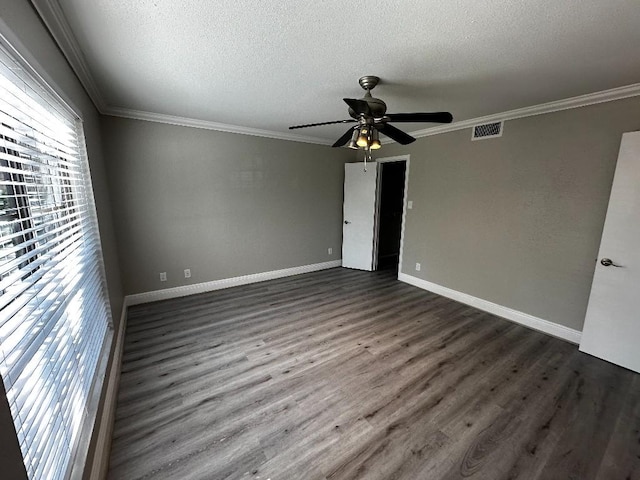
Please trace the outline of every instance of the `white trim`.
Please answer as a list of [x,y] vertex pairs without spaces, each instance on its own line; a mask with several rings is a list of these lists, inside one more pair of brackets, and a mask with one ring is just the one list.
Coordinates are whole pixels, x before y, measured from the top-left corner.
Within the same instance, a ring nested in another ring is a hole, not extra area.
[[124,342],[124,335],[126,328],[127,312],[128,302],[125,296],[122,308],[120,320],[116,336],[116,340],[112,362],[110,366],[109,375],[105,385],[106,389],[102,413],[101,417],[97,421],[97,438],[89,476],[90,480],[101,480],[106,478],[109,463],[113,430],[117,400],[118,388],[120,376]]
[[246,275],[201,283],[136,294],[127,296],[127,305],[134,305],[175,298],[243,285],[316,271],[338,267],[342,265],[342,260],[336,260],[327,262],[307,265],[272,271]]
[[106,106],[106,103],[91,73],[83,53],[62,9],[57,0],[31,0],[31,2],[58,45],[62,53],[67,59],[71,67],[87,93],[98,110],[103,113]]
[[[381,196],[382,172],[382,168],[380,167],[380,163],[385,163],[375,159],[375,165],[377,170],[376,177],[375,202],[374,209],[374,230],[372,256],[372,271],[378,270],[379,237],[380,229],[380,218]],[[343,239],[344,237],[344,225],[343,227]]]
[[523,108],[470,119],[416,131],[409,133],[413,136],[417,138],[425,137],[472,127],[479,124],[491,123],[501,121],[517,119],[571,109],[633,97],[640,96],[640,83],[636,83],[631,85],[560,100]]
[[403,256],[405,233],[408,199],[409,178],[410,166],[410,154],[404,154],[406,155],[401,155],[389,157],[383,157],[375,161],[381,163],[401,161],[405,161],[405,179],[402,217],[401,224],[401,234],[399,255],[398,262],[398,272],[402,271]]
[[398,280],[437,294],[474,307],[512,321],[525,326],[568,341],[579,345],[582,333],[580,331],[569,328],[550,321],[539,318],[520,311],[516,310],[482,299],[424,280],[403,273],[399,273]]
[[404,155],[400,155],[388,157],[383,157],[375,159],[376,162],[381,163],[397,162],[402,161],[409,161],[410,155],[408,154],[402,154]]
[[[411,132],[412,137],[419,138],[470,128],[481,124],[499,122],[550,113],[633,97],[640,96],[640,83],[547,103],[470,119]],[[316,137],[298,135],[289,133],[258,129],[170,115],[135,110],[124,108],[107,106],[99,109],[102,114],[133,119],[233,133],[299,142],[324,145],[331,145],[333,141]],[[395,143],[389,139],[384,139],[382,145]]]
[[113,116],[154,122],[196,128],[261,137],[284,140],[324,145],[332,145],[332,141],[320,138],[273,131],[220,123],[209,121],[176,116],[115,107],[107,107],[100,113]]

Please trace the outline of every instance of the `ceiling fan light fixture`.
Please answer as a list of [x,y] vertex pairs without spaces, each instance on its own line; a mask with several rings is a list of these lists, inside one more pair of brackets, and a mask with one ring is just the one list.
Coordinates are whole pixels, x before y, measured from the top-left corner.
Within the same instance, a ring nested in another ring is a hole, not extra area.
[[357,141],[360,135],[360,129],[358,128],[354,128],[352,136],[349,142],[348,141],[347,147],[353,149],[358,149]]
[[381,148],[381,143],[380,143],[378,131],[374,128],[372,131],[371,136],[371,140],[369,148],[373,150],[377,150],[377,149]]
[[369,129],[366,125],[360,128],[360,130],[359,135],[357,139],[356,143],[358,147],[366,148],[369,144]]

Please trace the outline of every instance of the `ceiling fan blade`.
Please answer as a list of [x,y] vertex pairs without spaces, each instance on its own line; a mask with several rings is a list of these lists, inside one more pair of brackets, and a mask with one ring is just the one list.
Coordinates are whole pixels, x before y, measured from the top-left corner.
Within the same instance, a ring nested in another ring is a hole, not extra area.
[[310,127],[317,126],[334,124],[347,123],[354,123],[357,121],[353,119],[344,119],[346,120],[341,120],[324,122],[309,124],[290,126],[289,129],[297,129]]
[[344,102],[358,115],[363,115],[371,116],[371,111],[367,102],[363,100],[359,99],[355,99],[343,98]]
[[376,126],[379,132],[383,134],[397,142],[403,145],[409,144],[415,141],[416,139],[408,134],[397,128],[391,125],[386,123],[381,124]]
[[331,146],[333,147],[340,147],[344,145],[351,139],[353,132],[356,127],[352,127],[341,137]]
[[387,114],[389,121],[398,122],[422,122],[445,123],[450,123],[454,120],[452,114],[448,112],[432,112],[430,113],[403,113]]

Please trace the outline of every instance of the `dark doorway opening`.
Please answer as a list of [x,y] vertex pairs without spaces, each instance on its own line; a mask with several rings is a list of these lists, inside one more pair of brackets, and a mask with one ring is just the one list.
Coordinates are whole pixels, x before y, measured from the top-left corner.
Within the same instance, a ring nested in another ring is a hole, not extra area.
[[380,162],[379,206],[378,229],[377,270],[398,270],[401,236],[406,168],[406,161],[397,161],[393,162]]

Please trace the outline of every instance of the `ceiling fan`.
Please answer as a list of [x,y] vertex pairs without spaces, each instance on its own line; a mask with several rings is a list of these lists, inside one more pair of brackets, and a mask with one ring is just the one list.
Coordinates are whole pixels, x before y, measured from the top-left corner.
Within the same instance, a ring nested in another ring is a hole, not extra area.
[[450,112],[413,113],[404,113],[386,114],[386,103],[371,95],[371,91],[381,80],[376,76],[364,76],[359,79],[359,83],[366,92],[363,98],[359,99],[343,98],[344,102],[349,106],[348,113],[352,118],[348,119],[292,126],[288,129],[297,129],[324,125],[344,123],[357,123],[335,142],[331,147],[340,147],[346,145],[350,148],[362,148],[369,150],[380,148],[379,132],[404,146],[411,143],[416,139],[387,122],[412,122],[451,123],[453,118]]

